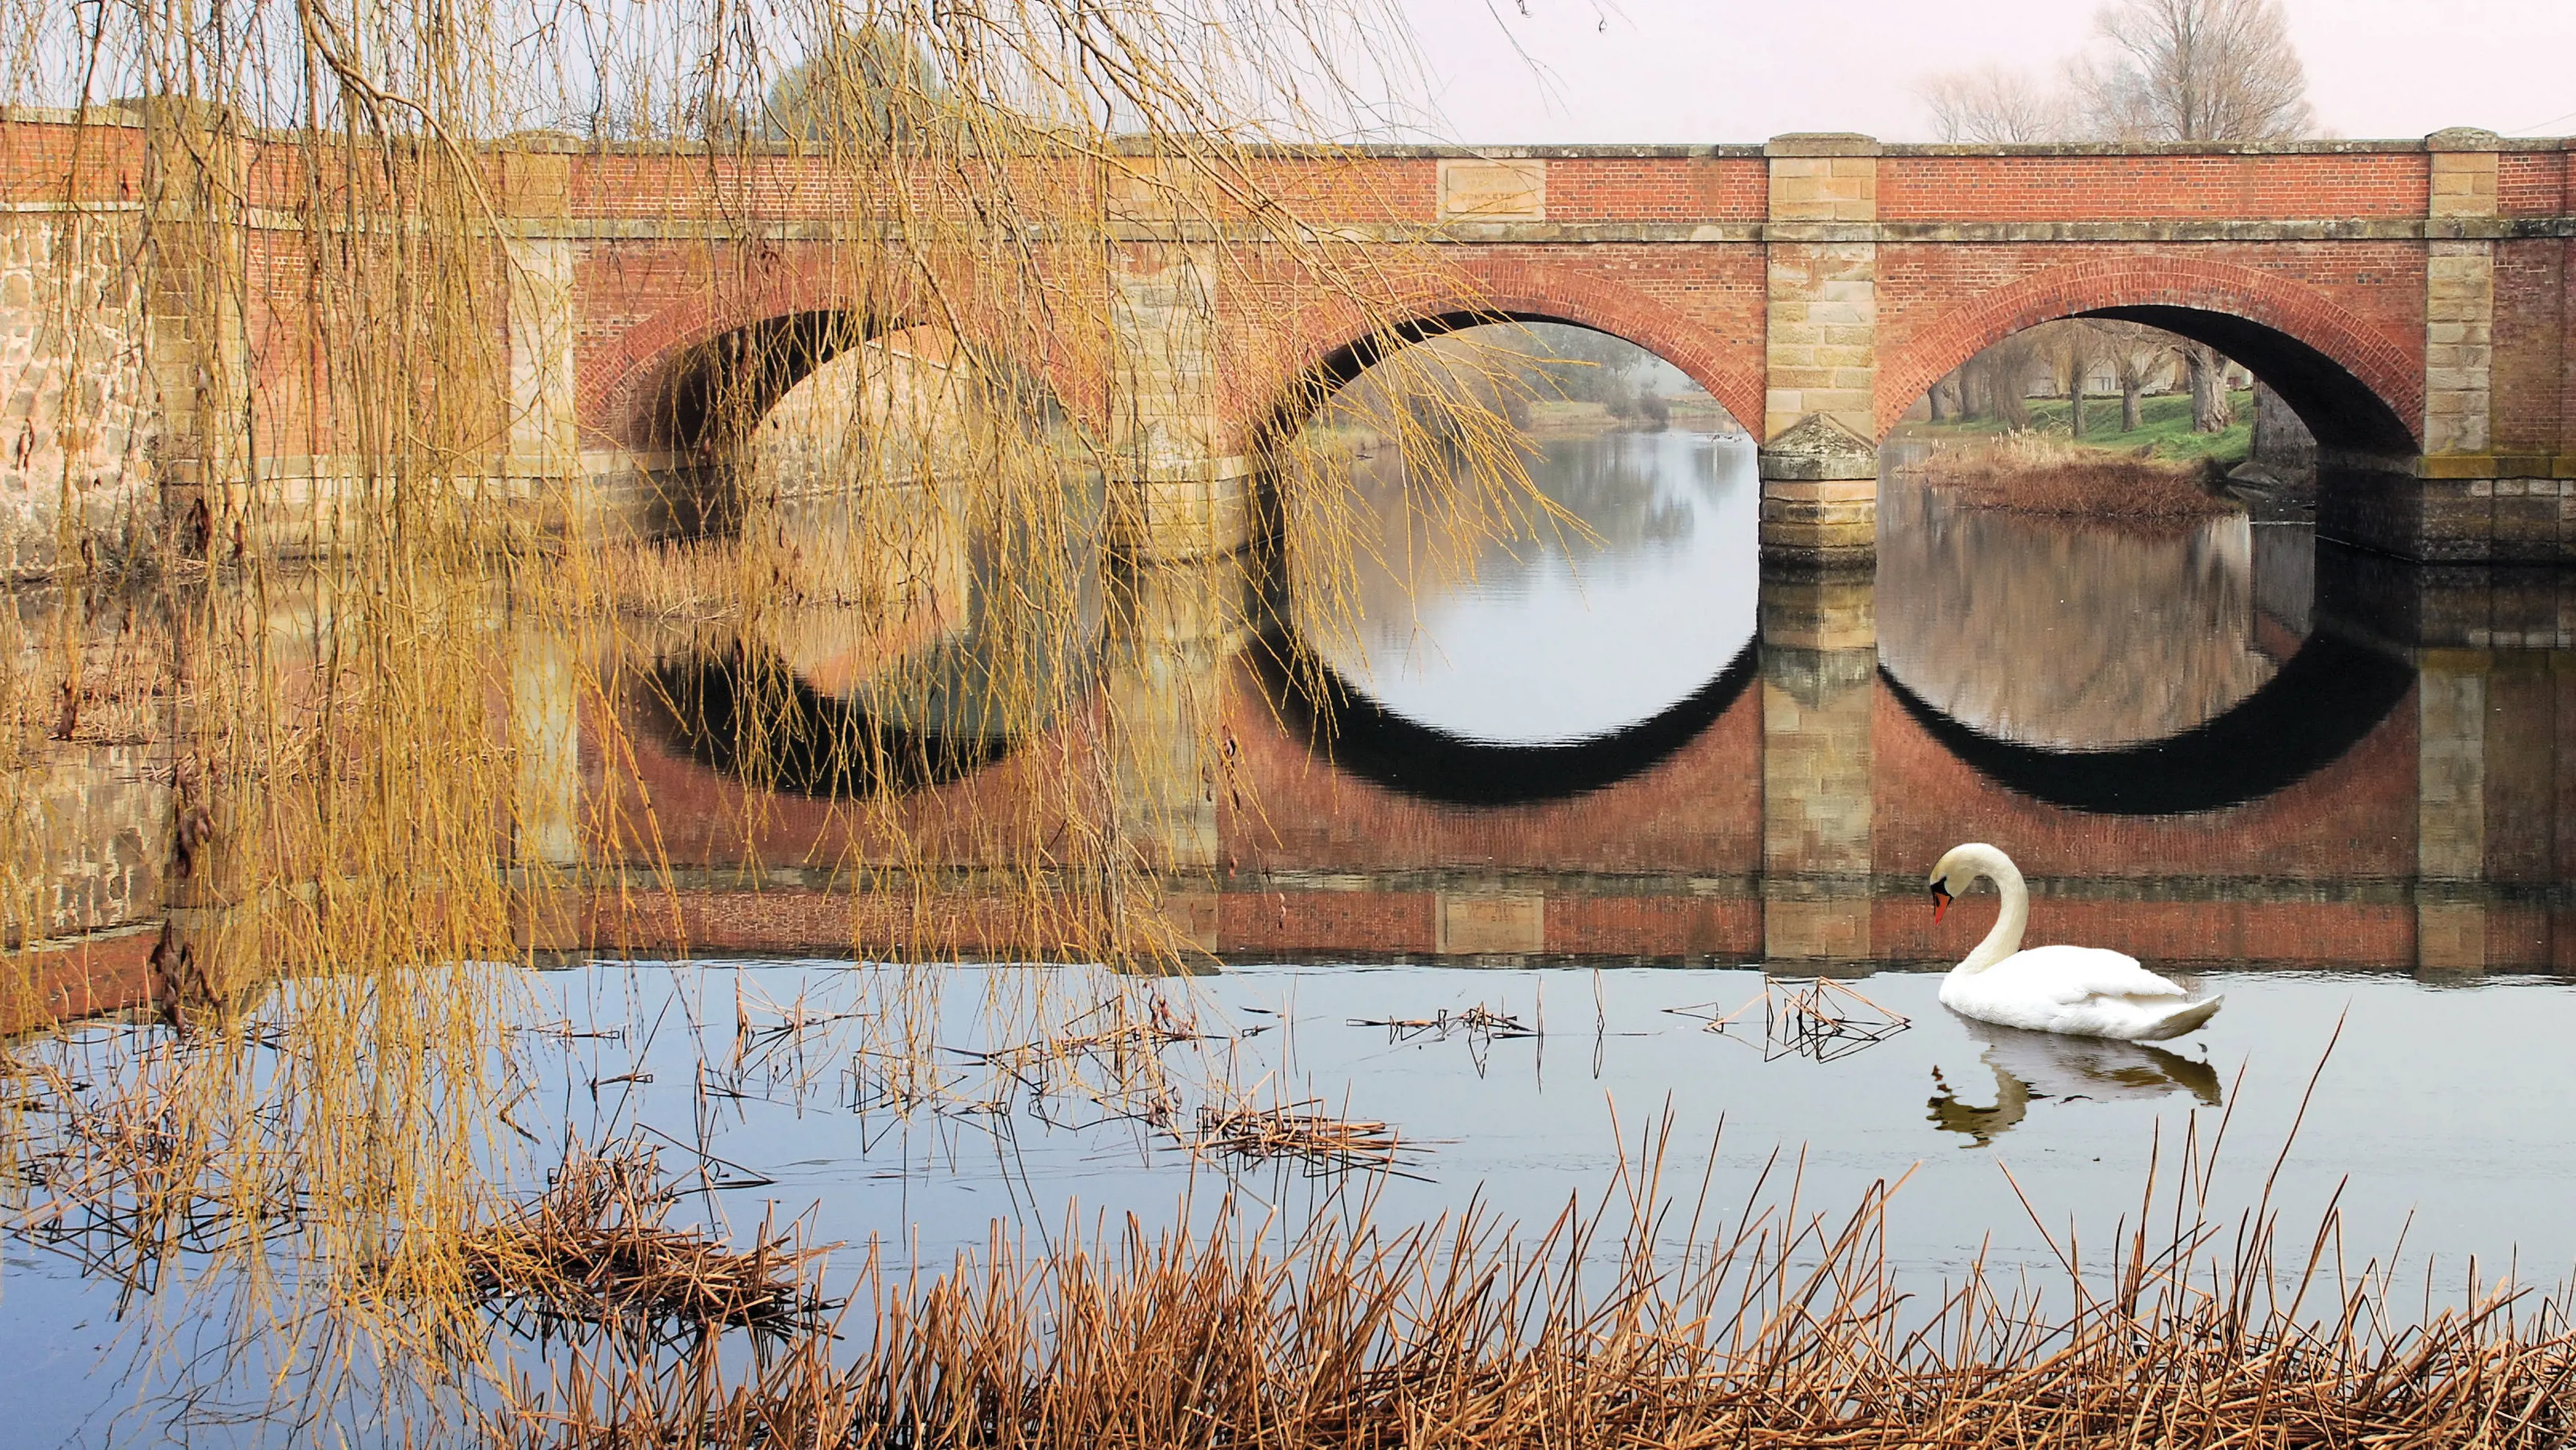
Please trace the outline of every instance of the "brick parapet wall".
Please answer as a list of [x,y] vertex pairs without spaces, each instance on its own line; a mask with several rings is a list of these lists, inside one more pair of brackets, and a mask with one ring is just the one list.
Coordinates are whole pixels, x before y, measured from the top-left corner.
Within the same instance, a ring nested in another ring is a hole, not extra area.
[[2314,155],[2070,155],[1887,156],[1880,161],[1879,217],[1888,221],[1972,221],[2361,218],[2422,217],[2426,207],[2428,159],[2418,152]]
[[1759,221],[1765,217],[1768,201],[1768,169],[1764,161],[1748,159],[1642,157],[1589,159],[1551,163],[1547,201],[1549,219],[1564,222],[1606,221],[1696,222],[1703,221]]
[[2498,158],[2498,211],[2506,216],[2565,216],[2576,210],[2576,198],[2571,198],[2571,175],[2576,175],[2575,157],[2566,151],[2523,151],[2505,153]]

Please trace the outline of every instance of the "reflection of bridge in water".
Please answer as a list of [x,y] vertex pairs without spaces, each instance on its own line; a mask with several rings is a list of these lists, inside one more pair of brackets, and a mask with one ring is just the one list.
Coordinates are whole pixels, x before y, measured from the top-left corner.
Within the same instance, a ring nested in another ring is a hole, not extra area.
[[[1105,652],[1097,709],[874,808],[857,809],[811,780],[806,793],[753,791],[702,741],[633,703],[633,773],[617,768],[557,641],[513,643],[513,702],[565,745],[532,761],[561,818],[651,797],[674,891],[610,880],[591,904],[530,927],[533,942],[560,947],[831,953],[935,896],[951,930],[987,910],[1004,934],[1007,892],[979,895],[977,867],[1012,867],[1078,817],[1120,820],[1142,849],[1179,868],[1174,905],[1201,945],[1231,957],[1582,957],[1778,962],[1797,972],[1948,962],[1966,949],[1983,913],[1934,929],[1920,893],[1923,866],[1960,838],[2004,841],[2033,880],[2035,937],[2116,944],[2173,965],[2310,964],[2445,971],[2576,969],[2576,777],[2576,581],[2550,573],[2425,567],[2328,547],[2317,550],[2312,619],[2254,629],[2290,654],[2251,692],[2165,741],[2098,752],[2009,741],[1939,708],[1881,657],[1878,584],[1865,575],[1766,575],[1756,643],[1705,690],[1568,772],[1458,800],[1472,769],[1519,770],[1512,751],[1443,764],[1448,743],[1418,730],[1355,769],[1329,758],[1232,633],[1168,643],[1154,661],[1199,660],[1197,687],[1229,691],[1225,739],[1152,728],[1158,690],[1115,643]],[[163,900],[168,793],[129,747],[64,748],[37,784],[61,821],[43,865],[60,951],[35,954],[35,1006],[77,1014],[142,1000]],[[854,901],[848,870],[864,862],[931,873],[924,896]],[[1088,775],[1115,803],[1031,788],[1086,752],[1113,758]],[[531,855],[570,843],[530,838]]]
[[[1463,793],[1478,770],[1557,769],[1545,750],[1474,745],[1372,717],[1325,751],[1247,653],[1232,668],[1228,766],[1176,738],[1156,770],[1186,798],[1155,821],[1153,848],[1183,865],[1182,907],[1202,944],[1227,955],[1618,956],[1848,964],[1946,961],[1966,949],[1982,918],[1933,929],[1920,897],[1922,867],[1959,838],[2006,841],[2033,879],[2035,935],[2118,943],[2153,961],[2552,969],[2576,958],[2561,742],[2576,724],[2556,577],[2432,570],[2325,548],[2309,636],[2258,689],[2170,739],[2101,752],[2013,743],[1938,711],[1881,664],[1875,587],[1864,577],[1766,577],[1758,645],[1716,682],[1628,740],[1577,748],[1560,796],[1509,787]],[[828,881],[827,864],[871,851],[846,812],[823,800],[780,796],[750,812],[744,788],[667,737],[641,759],[642,782],[679,833],[673,858],[702,865],[683,915],[699,949],[827,948],[847,940],[847,899],[779,889]],[[907,806],[909,828],[957,861],[994,860],[1055,824],[1015,794],[1016,760],[922,794]],[[772,866],[763,890],[744,890],[724,872],[748,853]],[[1029,748],[1091,749],[1072,728]]]

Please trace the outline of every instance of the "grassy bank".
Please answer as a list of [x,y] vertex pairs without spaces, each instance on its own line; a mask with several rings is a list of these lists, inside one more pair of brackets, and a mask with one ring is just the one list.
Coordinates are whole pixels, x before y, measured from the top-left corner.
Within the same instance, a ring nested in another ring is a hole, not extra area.
[[[2085,401],[2086,436],[2076,442],[2087,448],[2132,452],[2147,448],[2156,459],[2187,462],[2211,459],[2230,465],[2245,460],[2251,449],[2253,394],[2249,390],[2230,393],[2236,423],[2214,434],[2197,434],[2191,430],[2191,401],[2187,393],[2143,398],[2139,429],[2120,431],[2120,399],[2116,396],[2088,396]],[[2040,399],[2029,402],[2030,432],[2069,439],[2070,403],[2064,399]],[[2014,431],[1999,419],[1983,418],[1970,421],[1908,424],[1910,430],[1937,436],[1996,436]]]

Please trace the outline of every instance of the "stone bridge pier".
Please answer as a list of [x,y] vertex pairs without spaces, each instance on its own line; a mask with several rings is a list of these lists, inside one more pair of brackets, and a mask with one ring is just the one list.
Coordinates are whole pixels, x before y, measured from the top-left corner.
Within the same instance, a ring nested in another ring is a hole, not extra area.
[[1226,670],[1244,631],[1244,553],[1249,537],[1250,460],[1230,449],[1219,386],[1220,282],[1215,258],[1204,244],[1144,241],[1124,244],[1113,261],[1112,321],[1118,382],[1109,451],[1113,473],[1107,480],[1109,607],[1102,668],[1119,832],[1139,860],[1183,880],[1212,873],[1218,860],[1217,795],[1226,787],[1216,737]]
[[1766,562],[1829,568],[1865,566],[1875,553],[1877,485],[1877,197],[1878,143],[1863,136],[1817,135],[1779,137],[1767,145],[1768,215],[1765,280],[1760,548]]
[[1872,957],[1874,766],[1872,731],[1878,680],[1873,581],[1864,570],[1794,571],[1766,566],[1759,595],[1762,753],[1761,884],[1764,956],[1772,962],[1860,962]]

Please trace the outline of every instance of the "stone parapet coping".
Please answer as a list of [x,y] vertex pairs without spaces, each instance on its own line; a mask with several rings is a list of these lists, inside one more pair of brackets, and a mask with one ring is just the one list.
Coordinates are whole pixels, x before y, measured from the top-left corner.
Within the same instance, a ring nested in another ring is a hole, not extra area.
[[[2519,216],[2468,218],[2351,218],[1813,222],[1748,220],[1677,222],[1417,222],[1336,224],[1332,230],[1341,240],[1392,245],[1431,243],[1463,245],[1564,244],[1968,243],[2203,242],[2506,240],[2576,238],[2576,216]],[[691,240],[715,243],[845,240],[858,234],[849,223],[824,219],[741,222],[675,218],[573,217],[512,219],[508,235],[522,240]],[[1123,242],[1271,241],[1265,231],[1113,224],[1096,235]],[[139,202],[0,202],[0,214],[141,214]],[[291,212],[255,208],[243,220],[254,230],[297,232],[303,223]],[[891,241],[906,229],[892,224],[877,229]]]
[[[2063,142],[2014,144],[1894,142],[1852,133],[1793,133],[1749,143],[1600,143],[1483,144],[1448,142],[1284,142],[1244,145],[1210,142],[1208,152],[1282,158],[1493,159],[1761,159],[1766,156],[1877,155],[1890,157],[2199,156],[2342,155],[2472,150],[2546,152],[2576,149],[2576,137],[2507,137],[2470,128],[2449,128],[2421,138],[2303,140],[2275,142]],[[600,141],[563,131],[537,130],[488,138],[489,149],[549,154],[652,155],[733,154],[764,158],[796,156],[801,148],[788,142],[755,142],[717,148],[677,141]],[[118,102],[82,109],[0,105],[0,123],[142,127],[142,115]],[[300,129],[244,126],[239,133],[246,140],[293,142],[304,137]],[[1112,143],[1116,155],[1151,155],[1157,150],[1142,138]]]

